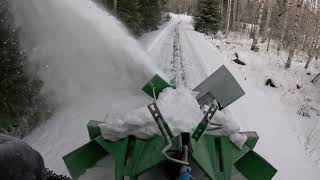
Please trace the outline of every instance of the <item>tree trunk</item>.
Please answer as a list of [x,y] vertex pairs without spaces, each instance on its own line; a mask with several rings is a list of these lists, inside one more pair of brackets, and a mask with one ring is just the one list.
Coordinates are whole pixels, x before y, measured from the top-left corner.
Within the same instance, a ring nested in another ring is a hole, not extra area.
[[243,12],[242,11],[243,7],[242,9],[242,5],[243,4],[239,3],[239,1],[237,1],[238,5],[237,4],[238,8],[238,12],[237,21],[238,22],[237,27],[238,31],[240,29],[242,32],[242,25],[241,21]]
[[227,16],[226,31],[226,35],[228,36],[230,28],[231,14],[231,9],[232,5],[231,7],[232,0],[228,0]]
[[252,16],[252,21],[250,27],[249,39],[250,38],[254,39],[252,38],[254,38],[254,34],[256,27],[255,29],[256,18],[257,16],[256,15],[257,11],[256,6],[257,6],[257,2],[255,1],[254,0],[252,11],[253,11]]
[[113,10],[115,16],[117,13],[117,0],[113,0],[113,6],[114,4]]
[[307,40],[308,42],[309,35],[309,31],[308,31],[310,23],[311,18],[310,14],[311,10],[309,10],[308,13],[307,18],[308,16],[307,23],[307,24],[304,30],[304,38],[302,44],[302,51],[305,51],[306,45]]
[[222,0],[223,5],[222,6],[222,16],[220,17],[223,17],[223,25],[222,23],[221,27],[224,31],[225,35],[227,32],[226,32],[228,20],[228,4],[229,0]]
[[316,82],[319,77],[320,79],[320,73],[310,82],[315,83]]
[[297,6],[298,10],[296,14],[295,22],[293,30],[293,39],[291,45],[290,43],[289,51],[289,55],[287,61],[285,65],[286,68],[290,68],[292,60],[297,44],[296,45],[297,37],[297,31],[299,23],[300,18],[302,11],[303,0],[301,0]]
[[3,99],[3,103],[7,109],[8,113],[9,113],[14,117],[16,117],[16,114],[11,105],[7,99],[7,97],[8,97],[4,91],[0,90],[0,97],[4,97],[1,99]]
[[233,14],[233,17],[232,20],[233,18],[232,22],[233,20],[232,26],[232,30],[235,31],[235,27],[237,14],[237,4],[238,0],[233,0],[233,12],[232,10]]
[[313,35],[312,39],[313,39],[311,46],[312,47],[309,47],[308,55],[308,59],[306,65],[305,64],[305,69],[309,69],[308,68],[312,60],[313,56],[315,52],[316,47],[318,46],[319,38],[319,17],[317,17],[316,22],[315,29],[314,27]]
[[4,101],[4,102],[10,114],[14,117],[16,117],[16,114],[11,105],[7,100],[6,98]]
[[304,68],[307,69],[308,69],[309,66],[313,56],[312,56],[311,52],[308,56],[308,59],[306,64]]
[[273,7],[274,0],[273,2],[273,0],[269,0],[268,6],[268,10],[266,22],[264,31],[264,35],[262,41],[263,42],[265,42],[270,35],[270,23]]
[[318,60],[320,52],[320,45],[317,50],[316,57],[316,62]]
[[224,0],[220,0],[219,8],[220,10],[220,16],[223,17],[224,17]]
[[[308,69],[309,66],[315,53],[317,45],[319,41],[318,42],[319,38],[318,36],[318,38],[314,37],[315,38],[311,46],[308,54],[308,59],[306,64],[304,68],[307,69]],[[317,42],[315,43],[315,39],[316,39],[318,40],[316,40]]]
[[257,44],[258,40],[258,38],[260,31],[261,26],[262,18],[264,7],[265,0],[261,0],[260,5],[259,14],[258,18],[257,27],[255,31],[254,38],[251,46],[251,50],[256,51],[259,49]]
[[279,52],[282,46],[283,46],[283,42],[286,30],[288,17],[288,11],[286,11],[285,14],[284,26],[283,27],[280,41],[278,43],[277,51],[277,55],[279,55]]
[[267,51],[269,51],[270,41],[271,37],[270,39],[270,35],[268,38]]

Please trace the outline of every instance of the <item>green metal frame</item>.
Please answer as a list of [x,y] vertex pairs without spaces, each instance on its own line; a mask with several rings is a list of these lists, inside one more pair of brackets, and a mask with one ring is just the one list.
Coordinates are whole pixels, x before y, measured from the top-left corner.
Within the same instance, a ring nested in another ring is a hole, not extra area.
[[[136,180],[143,174],[163,162],[167,161],[161,152],[162,148],[166,145],[165,138],[159,135],[147,140],[143,140],[131,137],[126,138],[115,142],[111,142],[102,138],[101,133],[96,131],[99,123],[96,121],[90,121],[88,124],[88,129],[91,141],[85,145],[67,155],[63,158],[73,179],[78,179],[88,169],[95,166],[96,162],[108,155],[111,155],[115,161],[115,180],[122,180],[126,177],[130,177],[131,180]],[[249,138],[241,150],[231,143],[227,137],[210,135],[204,135],[197,141],[192,138],[190,134],[186,134],[188,143],[192,151],[191,162],[198,166],[210,180],[231,180],[231,172],[233,165],[246,177],[250,180],[270,180],[277,171],[265,160],[252,150],[258,139],[257,134],[253,132],[245,133]],[[182,135],[172,138],[173,146],[170,156],[180,156],[176,153],[182,148]],[[128,158],[130,158],[130,163],[126,163]],[[127,156],[130,151],[130,157]]]
[[[259,137],[255,132],[244,132],[248,138],[242,149],[238,149],[227,137],[204,134],[206,127],[199,124],[201,131],[195,136],[185,133],[171,138],[173,146],[170,152],[168,152],[170,156],[178,158],[183,145],[188,145],[191,150],[189,162],[194,164],[199,167],[206,176],[211,180],[231,180],[231,171],[234,166],[249,180],[270,180],[275,174],[278,171],[264,159],[253,151]],[[124,180],[124,177],[130,177],[130,180],[137,180],[143,174],[160,164],[167,161],[161,151],[166,144],[164,136],[155,136],[147,140],[143,140],[132,137],[128,137],[115,142],[108,141],[102,137],[99,126],[101,122],[95,121],[90,121],[87,126],[91,141],[63,157],[63,158],[72,178],[75,180],[85,173],[87,169],[94,167],[97,162],[108,155],[112,156],[115,162],[115,180]],[[158,97],[162,90],[168,87],[174,87],[169,84],[160,77],[156,75],[150,82],[142,88],[151,97],[155,96]]]
[[159,95],[165,88],[166,88],[170,87],[175,89],[176,88],[175,86],[168,83],[164,80],[158,75],[156,75],[144,86],[143,86],[142,90],[151,97],[154,98],[154,92],[157,99]]
[[[91,136],[91,141],[74,151],[63,157],[69,171],[69,172],[73,179],[78,179],[81,175],[85,173],[85,170],[95,166],[96,162],[103,158],[107,155],[111,155],[115,161],[115,172],[116,180],[123,180],[125,176],[129,176],[133,180],[137,179],[140,175],[162,162],[166,161],[165,157],[161,154],[162,147],[166,145],[165,139],[161,136],[156,136],[153,138],[147,140],[147,141],[129,137],[115,142],[111,142],[102,138],[101,134],[94,134],[97,136]],[[173,149],[178,150],[180,146],[180,142],[179,137],[175,137],[172,139],[173,145]],[[92,124],[99,124],[95,121],[89,121],[88,128],[89,134],[97,129]],[[131,154],[130,159],[131,163],[126,165],[129,149]],[[174,155],[172,152],[170,155]]]
[[201,122],[200,122],[195,130],[192,135],[192,138],[197,141],[204,135],[210,122],[210,120],[211,120],[218,109],[218,106],[217,106],[213,104],[212,104],[203,118]]

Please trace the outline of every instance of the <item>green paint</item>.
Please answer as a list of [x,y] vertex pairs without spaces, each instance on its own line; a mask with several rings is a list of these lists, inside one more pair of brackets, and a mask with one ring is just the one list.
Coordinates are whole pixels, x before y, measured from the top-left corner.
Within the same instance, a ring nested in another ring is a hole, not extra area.
[[273,176],[277,173],[277,170],[263,158],[259,155],[253,151],[249,151],[248,153],[243,156],[240,160],[235,163],[235,166],[247,179],[252,180],[271,180]]
[[[157,99],[160,93],[165,89],[169,87],[175,88],[175,86],[171,85],[164,80],[158,75],[155,75],[142,89],[143,91],[151,97],[154,98],[154,94],[155,92],[156,99]],[[154,89],[154,93],[153,92]]]
[[98,121],[91,120],[87,125],[87,129],[88,129],[89,136],[91,140],[101,135],[100,129],[98,125],[102,123]]
[[96,164],[96,162],[105,157],[108,153],[95,141],[90,141],[90,142],[84,145],[72,152],[63,157],[63,159],[67,167],[70,174],[73,179],[78,179],[81,175],[85,173],[86,170],[92,167]]
[[192,135],[192,138],[196,140],[197,142],[202,136],[202,134],[203,136],[207,128],[208,124],[209,123],[204,122],[200,122],[196,129]]
[[[136,180],[144,173],[155,167],[163,164],[166,160],[161,151],[167,143],[163,136],[158,136],[145,140],[138,139],[134,137],[129,137],[113,142],[103,139],[98,125],[102,122],[90,121],[87,126],[91,141],[74,151],[70,153],[63,158],[71,175],[74,180],[78,179],[88,169],[93,167],[96,163],[107,155],[112,155],[115,165],[115,180],[122,180],[126,177],[130,177],[131,180]],[[265,160],[256,153],[252,151],[259,137],[255,132],[244,132],[249,137],[242,149],[237,148],[227,137],[210,135],[199,132],[200,136],[196,138],[187,133],[171,138],[173,145],[169,154],[171,157],[180,158],[180,151],[183,145],[188,145],[192,151],[191,152],[189,162],[194,164],[211,180],[231,180],[231,172],[233,165],[246,177],[250,180],[270,180],[277,171]],[[206,129],[205,124],[201,129]]]

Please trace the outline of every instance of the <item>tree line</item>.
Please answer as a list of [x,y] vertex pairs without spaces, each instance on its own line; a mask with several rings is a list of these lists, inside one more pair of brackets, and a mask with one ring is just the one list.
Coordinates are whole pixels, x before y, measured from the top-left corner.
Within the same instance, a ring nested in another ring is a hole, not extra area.
[[146,32],[152,31],[157,29],[162,20],[164,15],[163,13],[166,4],[166,0],[95,0],[116,16],[120,20],[125,24],[131,33],[138,36]]

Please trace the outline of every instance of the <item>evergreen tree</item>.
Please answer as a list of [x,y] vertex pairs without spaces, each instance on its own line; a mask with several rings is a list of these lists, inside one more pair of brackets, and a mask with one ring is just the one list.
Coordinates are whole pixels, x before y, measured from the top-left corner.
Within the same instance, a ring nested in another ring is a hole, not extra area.
[[[148,32],[150,31],[157,30],[159,24],[160,24],[162,17],[162,10],[165,9],[165,6],[168,0],[117,0],[117,16],[127,27],[132,33],[136,35],[140,35],[144,32]],[[103,4],[106,9],[112,12],[113,10],[113,6],[114,0],[94,0],[97,2]]]
[[8,10],[8,5],[5,3],[0,4],[0,47],[0,133],[8,133],[11,135],[22,136],[35,126],[40,119],[42,112],[48,111],[47,107],[44,103],[44,100],[39,95],[42,83],[41,81],[29,78],[26,73],[26,55],[20,48],[18,38],[18,32],[11,26],[12,18]]
[[24,72],[24,58],[18,47],[18,42],[15,33],[14,29],[9,26],[9,15],[6,9],[3,9],[1,16],[0,15],[2,21],[0,29],[0,70],[1,68],[0,75],[0,105],[7,107],[3,109],[5,109],[13,116],[17,115],[13,108],[12,102],[19,100],[21,101],[25,99],[21,97],[27,94],[24,90],[28,89],[26,85],[27,80],[25,79]]
[[142,30],[141,28],[142,18],[139,11],[139,4],[138,0],[118,0],[117,7],[118,5],[117,11],[119,19],[125,24],[132,33],[139,36]]
[[158,28],[159,23],[161,20],[161,8],[162,4],[160,0],[139,0],[140,2],[140,6],[139,10],[142,17],[142,25],[143,29],[147,32],[151,31],[159,29]]
[[207,33],[213,33],[215,34],[219,30],[221,19],[219,7],[219,0],[199,0],[198,7],[198,13],[194,18],[195,22],[194,26],[195,30],[200,32]]

